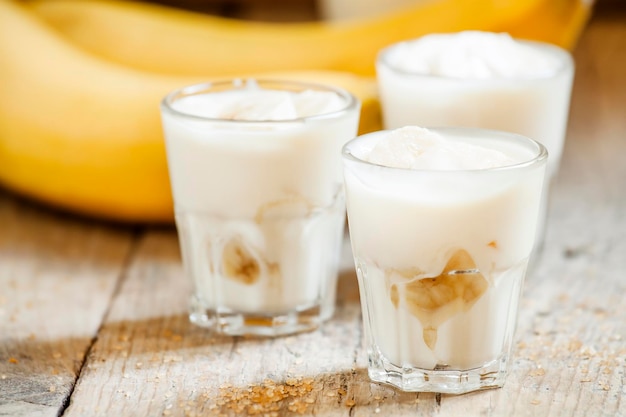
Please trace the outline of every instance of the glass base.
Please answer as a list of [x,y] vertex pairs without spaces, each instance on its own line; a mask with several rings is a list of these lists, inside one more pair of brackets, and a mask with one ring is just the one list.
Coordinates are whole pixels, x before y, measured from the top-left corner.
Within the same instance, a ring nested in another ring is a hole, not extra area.
[[391,363],[378,352],[369,354],[369,362],[368,373],[371,380],[392,385],[404,391],[417,392],[430,392],[450,394],[462,394],[474,391],[503,387],[506,375],[506,357],[504,356],[488,363],[481,367],[468,370],[447,370],[444,366],[433,370],[407,367],[399,367]]
[[331,317],[333,313],[332,308],[326,308],[319,306],[315,306],[285,313],[262,313],[238,312],[227,309],[207,309],[194,299],[191,303],[189,317],[191,322],[201,327],[208,328],[217,333],[231,335],[281,336],[314,330]]

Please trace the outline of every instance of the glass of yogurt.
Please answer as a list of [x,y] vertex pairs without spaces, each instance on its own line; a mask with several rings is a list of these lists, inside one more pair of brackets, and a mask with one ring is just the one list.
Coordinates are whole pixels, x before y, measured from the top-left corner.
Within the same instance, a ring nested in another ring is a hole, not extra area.
[[[474,31],[427,35],[420,38],[391,45],[379,53],[376,66],[385,129],[394,129],[407,125],[476,127],[517,133],[541,142],[548,149],[550,156],[547,168],[547,179],[551,180],[557,173],[565,140],[574,67],[571,55],[561,48],[545,43],[516,40],[506,34]],[[547,198],[544,198],[538,227],[536,251],[540,250],[543,242],[545,219],[547,212]],[[548,186],[543,190],[548,195]]]
[[304,83],[263,80],[231,80],[191,86],[170,93],[162,102],[161,111],[176,220],[185,272],[194,283],[189,319],[194,323],[227,334],[281,335],[313,329],[332,316],[334,310],[337,274],[345,216],[345,202],[340,155],[342,146],[357,133],[360,103],[354,96],[339,88]]
[[409,126],[360,136],[344,145],[343,156],[350,236],[359,285],[364,329],[369,358],[369,376],[373,381],[389,383],[403,390],[459,394],[480,389],[502,386],[505,380],[521,291],[530,255],[533,248],[542,195],[547,155],[545,146],[518,134],[472,128],[446,128],[426,129]]

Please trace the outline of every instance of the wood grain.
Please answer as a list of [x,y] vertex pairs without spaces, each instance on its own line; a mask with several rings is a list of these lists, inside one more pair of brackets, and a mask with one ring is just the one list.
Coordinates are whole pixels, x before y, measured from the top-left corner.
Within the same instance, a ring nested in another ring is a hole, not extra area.
[[21,416],[57,416],[71,392],[82,366],[85,355],[98,331],[130,249],[132,235],[131,231],[102,226],[43,211],[0,193],[0,415]]

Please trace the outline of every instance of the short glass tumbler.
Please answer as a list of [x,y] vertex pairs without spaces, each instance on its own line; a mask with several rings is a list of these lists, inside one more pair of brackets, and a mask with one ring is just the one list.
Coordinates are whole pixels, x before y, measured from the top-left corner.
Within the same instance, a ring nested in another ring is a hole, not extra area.
[[[194,289],[190,309],[190,320],[198,325],[210,328],[219,333],[276,336],[314,329],[333,315],[341,243],[345,219],[345,201],[341,167],[341,147],[357,133],[360,102],[345,90],[327,86],[285,81],[255,80],[255,90],[240,79],[187,87],[173,92],[162,101],[161,110],[176,220],[185,272],[193,281]],[[225,93],[254,94],[259,89],[297,93],[312,91],[333,93],[341,102],[340,108],[326,113],[283,120],[240,120],[204,117],[196,110],[176,105],[181,100],[198,97],[210,106],[222,106]]]
[[350,236],[360,291],[364,330],[369,358],[369,375],[372,380],[391,384],[403,390],[459,394],[481,389],[503,386],[516,322],[519,299],[530,255],[533,248],[548,152],[541,144],[523,136],[497,131],[460,128],[438,128],[433,130],[454,141],[477,144],[515,156],[516,164],[498,168],[469,170],[413,170],[387,167],[364,161],[367,154],[388,131],[377,132],[361,136],[345,144],[343,156]]

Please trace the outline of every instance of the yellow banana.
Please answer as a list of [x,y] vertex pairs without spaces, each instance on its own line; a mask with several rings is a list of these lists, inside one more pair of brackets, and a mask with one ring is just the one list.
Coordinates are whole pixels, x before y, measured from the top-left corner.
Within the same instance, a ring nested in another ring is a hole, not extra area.
[[[79,213],[116,220],[151,222],[172,221],[172,204],[158,106],[162,97],[172,89],[201,80],[189,77],[170,77],[138,71],[99,59],[65,41],[17,4],[7,0],[0,0],[0,79],[3,87],[0,96],[0,183],[33,198]],[[348,74],[326,72],[278,73],[271,76],[330,83],[347,88],[362,99],[367,129],[376,129],[377,108],[375,81]]]
[[539,5],[535,11],[512,22],[506,26],[497,27],[498,30],[507,30],[513,37],[550,42],[568,49],[573,49],[592,11],[592,1],[586,0],[551,0]]
[[375,57],[380,49],[394,42],[433,32],[447,32],[468,29],[489,30],[516,20],[537,8],[539,4],[553,0],[439,0],[413,6],[380,16],[341,22],[271,23],[252,22],[204,15],[151,4],[112,0],[57,0],[53,1],[37,0],[28,4],[31,10],[74,42],[103,57],[140,69],[162,73],[208,76],[275,70],[328,69],[373,75]]

